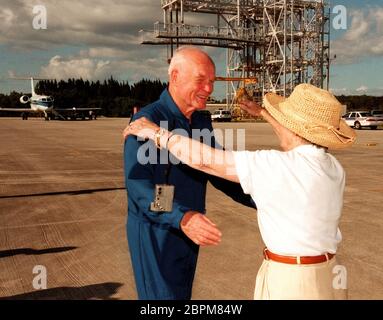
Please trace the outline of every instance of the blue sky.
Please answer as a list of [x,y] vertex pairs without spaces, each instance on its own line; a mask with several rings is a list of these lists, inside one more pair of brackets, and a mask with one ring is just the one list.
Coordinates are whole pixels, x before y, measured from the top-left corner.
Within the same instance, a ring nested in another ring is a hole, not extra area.
[[[139,29],[153,29],[153,22],[162,20],[162,12],[159,0],[84,0],[80,2],[73,0],[0,0],[0,93],[8,93],[12,90],[30,92],[28,82],[9,80],[9,75],[31,75],[55,78],[82,77],[92,80],[103,79],[112,75],[119,80],[127,80],[131,83],[146,78],[166,80],[166,47],[140,45]],[[383,0],[336,0],[330,2],[331,9],[337,5],[344,5],[347,10],[347,30],[332,30],[332,54],[338,55],[332,65],[330,86],[335,94],[360,94],[383,95]],[[47,10],[47,30],[36,30],[31,26],[34,18],[33,6],[43,4]],[[218,72],[223,74],[225,57],[224,49],[207,48],[216,61]],[[216,94],[220,98],[223,90],[218,84]]]

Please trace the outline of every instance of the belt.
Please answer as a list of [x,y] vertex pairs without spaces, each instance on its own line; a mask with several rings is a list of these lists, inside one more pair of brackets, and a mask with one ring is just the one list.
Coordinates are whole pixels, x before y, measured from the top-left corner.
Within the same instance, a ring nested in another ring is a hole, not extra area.
[[266,248],[263,251],[264,258],[267,260],[270,260],[282,263],[291,264],[315,264],[325,262],[331,260],[335,255],[336,254],[326,253],[322,255],[314,256],[286,256],[280,255],[273,253]]

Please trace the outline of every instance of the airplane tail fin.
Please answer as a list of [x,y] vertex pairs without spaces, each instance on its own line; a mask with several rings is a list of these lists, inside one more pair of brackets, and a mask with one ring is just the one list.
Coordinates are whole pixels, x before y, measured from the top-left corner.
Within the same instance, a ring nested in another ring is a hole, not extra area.
[[35,95],[34,86],[33,77],[29,78],[31,79],[31,91],[33,97]]

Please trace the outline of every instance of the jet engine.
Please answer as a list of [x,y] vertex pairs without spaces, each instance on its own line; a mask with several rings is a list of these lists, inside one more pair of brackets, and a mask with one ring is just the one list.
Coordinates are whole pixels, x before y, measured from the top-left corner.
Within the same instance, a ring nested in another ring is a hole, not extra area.
[[29,102],[30,100],[30,98],[26,95],[24,95],[20,97],[20,102],[23,104],[25,104]]

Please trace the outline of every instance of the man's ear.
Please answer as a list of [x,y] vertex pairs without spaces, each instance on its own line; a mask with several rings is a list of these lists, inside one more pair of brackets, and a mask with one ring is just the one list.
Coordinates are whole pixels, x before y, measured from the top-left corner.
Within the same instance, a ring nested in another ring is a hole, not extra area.
[[171,72],[170,77],[170,79],[173,84],[177,84],[179,77],[179,73],[177,69],[173,69]]

